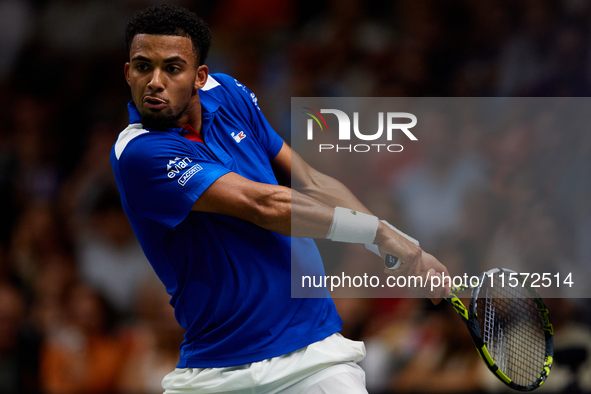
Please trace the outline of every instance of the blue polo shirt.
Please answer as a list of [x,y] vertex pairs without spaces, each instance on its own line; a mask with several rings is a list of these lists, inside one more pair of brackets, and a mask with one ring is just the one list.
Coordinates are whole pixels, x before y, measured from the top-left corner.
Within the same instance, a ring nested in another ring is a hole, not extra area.
[[234,172],[253,181],[270,184],[277,184],[270,162],[281,149],[283,141],[270,126],[259,109],[255,95],[230,76],[213,73],[199,93],[202,109],[202,142],[189,140],[184,129],[148,130],[143,128],[139,114],[133,103],[128,104],[130,124],[119,136],[111,152],[111,161],[124,209],[148,259],[170,295],[176,318],[186,332],[181,348],[179,367],[224,367],[245,364],[285,354],[308,345],[341,330],[341,320],[330,297],[318,298],[291,298],[291,264],[299,271],[305,266],[306,274],[325,275],[321,259],[313,240],[287,237],[230,216],[191,210],[196,200],[218,178],[229,172]]

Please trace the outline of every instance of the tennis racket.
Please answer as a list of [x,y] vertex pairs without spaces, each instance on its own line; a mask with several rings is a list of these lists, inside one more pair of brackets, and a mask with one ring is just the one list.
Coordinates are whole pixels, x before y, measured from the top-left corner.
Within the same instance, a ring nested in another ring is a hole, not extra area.
[[[507,386],[520,391],[531,391],[542,385],[549,375],[553,362],[553,329],[546,306],[538,293],[525,278],[511,270],[496,268],[483,273],[479,278],[478,283],[471,283],[467,286],[452,286],[450,296],[445,298],[453,307],[468,329],[478,352],[489,370]],[[471,297],[468,309],[456,294],[471,288]],[[517,287],[509,286],[506,280],[511,275],[520,279]],[[386,266],[394,264],[396,258],[390,255],[385,258]]]

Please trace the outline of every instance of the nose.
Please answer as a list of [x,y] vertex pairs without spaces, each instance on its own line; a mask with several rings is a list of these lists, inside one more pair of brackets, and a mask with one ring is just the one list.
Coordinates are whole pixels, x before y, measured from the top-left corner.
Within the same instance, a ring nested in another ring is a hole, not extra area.
[[151,78],[147,86],[150,90],[155,91],[162,91],[164,88],[162,71],[157,68],[152,72]]

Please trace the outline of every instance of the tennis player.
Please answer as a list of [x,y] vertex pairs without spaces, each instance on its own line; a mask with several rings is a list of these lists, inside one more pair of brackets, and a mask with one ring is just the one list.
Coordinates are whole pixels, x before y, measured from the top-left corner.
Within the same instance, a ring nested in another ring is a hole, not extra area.
[[[396,274],[447,274],[445,266],[378,220],[339,182],[310,168],[272,129],[260,110],[255,95],[229,75],[211,74],[204,63],[210,46],[210,33],[203,21],[190,11],[170,4],[151,7],[135,15],[127,25],[126,38],[129,60],[124,66],[133,101],[128,104],[130,125],[120,134],[111,152],[111,161],[125,211],[147,257],[168,291],[178,322],[186,331],[177,368],[163,379],[164,393],[269,393],[273,392],[338,393],[366,393],[364,372],[356,363],[365,356],[364,344],[340,336],[341,322],[331,298],[290,298],[291,263],[316,264],[323,273],[322,261],[311,238],[328,238],[336,241],[372,244],[380,255],[393,254],[404,262]],[[274,170],[288,179],[304,193],[278,184]],[[440,300],[441,289],[424,295]]]

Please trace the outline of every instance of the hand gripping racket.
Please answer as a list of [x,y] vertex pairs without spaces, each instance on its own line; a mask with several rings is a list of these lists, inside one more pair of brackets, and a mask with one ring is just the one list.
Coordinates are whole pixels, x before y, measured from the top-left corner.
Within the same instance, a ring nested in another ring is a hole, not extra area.
[[[468,329],[478,352],[489,370],[500,380],[508,386],[518,391],[531,391],[542,385],[549,375],[553,362],[553,328],[549,318],[549,313],[538,293],[525,278],[511,270],[496,268],[483,273],[479,278],[478,283],[470,283],[466,286],[452,286],[450,296],[446,298],[458,314]],[[471,288],[471,297],[468,309],[455,293]],[[511,274],[519,279],[518,286],[510,286],[506,278]],[[395,257],[388,255],[385,259],[386,266],[391,265]]]

